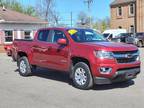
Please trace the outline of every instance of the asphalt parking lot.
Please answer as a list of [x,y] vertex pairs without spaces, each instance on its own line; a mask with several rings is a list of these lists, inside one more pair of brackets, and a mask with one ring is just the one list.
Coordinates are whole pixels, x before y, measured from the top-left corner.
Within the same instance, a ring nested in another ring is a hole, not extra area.
[[27,78],[23,77],[22,77],[18,74],[17,69],[16,63],[12,62],[11,58],[8,57],[4,54],[0,54],[0,108],[55,108],[144,108],[144,72],[143,74],[144,68],[144,48],[140,49],[141,53],[141,59],[142,63],[141,68],[141,72],[136,79],[133,80],[126,83],[121,83],[109,85],[94,86],[94,88],[90,90],[80,90],[73,87],[68,77],[68,75],[58,72],[54,72],[50,70],[42,69],[39,68],[34,76],[28,77]]

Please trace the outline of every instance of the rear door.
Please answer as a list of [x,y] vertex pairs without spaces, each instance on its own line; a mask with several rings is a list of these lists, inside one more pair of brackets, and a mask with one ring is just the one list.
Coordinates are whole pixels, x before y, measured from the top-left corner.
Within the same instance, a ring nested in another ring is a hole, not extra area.
[[40,30],[38,34],[37,39],[32,47],[33,49],[33,61],[35,65],[43,67],[47,67],[50,66],[49,61],[48,63],[49,54],[50,40],[50,36],[49,38],[50,34],[50,30]]

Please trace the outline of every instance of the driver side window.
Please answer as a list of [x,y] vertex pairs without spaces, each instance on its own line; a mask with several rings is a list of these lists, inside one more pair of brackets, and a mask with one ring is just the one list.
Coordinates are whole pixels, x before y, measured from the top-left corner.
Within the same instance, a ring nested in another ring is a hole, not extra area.
[[61,31],[57,30],[54,30],[52,38],[52,43],[57,43],[57,41],[61,38],[67,39],[66,38],[65,34]]

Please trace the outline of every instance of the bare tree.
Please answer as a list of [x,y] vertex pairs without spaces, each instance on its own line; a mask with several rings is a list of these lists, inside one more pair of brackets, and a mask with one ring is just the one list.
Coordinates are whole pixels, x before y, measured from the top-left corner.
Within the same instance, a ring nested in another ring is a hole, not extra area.
[[85,12],[81,11],[78,15],[78,19],[77,24],[78,27],[90,27],[90,21],[89,17]]
[[38,0],[38,3],[36,9],[39,16],[47,21],[48,21],[49,25],[53,25],[51,26],[56,25],[58,25],[59,19],[60,18],[58,14],[57,13],[56,11],[55,13],[54,7],[55,1],[53,0]]
[[88,4],[87,5],[88,10],[89,22],[90,28],[92,28],[92,20],[91,11],[91,7],[94,1],[95,0],[84,0],[84,3]]
[[60,15],[56,12],[52,12],[52,15],[54,19],[55,25],[59,25]]

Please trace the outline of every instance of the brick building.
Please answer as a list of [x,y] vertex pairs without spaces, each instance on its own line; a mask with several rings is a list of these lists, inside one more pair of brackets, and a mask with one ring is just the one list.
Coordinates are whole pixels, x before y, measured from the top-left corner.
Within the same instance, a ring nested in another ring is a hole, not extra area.
[[37,29],[45,27],[48,23],[40,19],[30,16],[8,9],[5,9],[1,7],[0,8],[0,46],[1,48],[3,44],[7,44],[12,43],[13,40],[15,39],[32,38],[33,38],[34,35],[37,30]]
[[110,8],[111,6],[111,28],[113,29],[122,28],[127,30],[127,32],[144,32],[144,0],[115,0],[111,3]]

